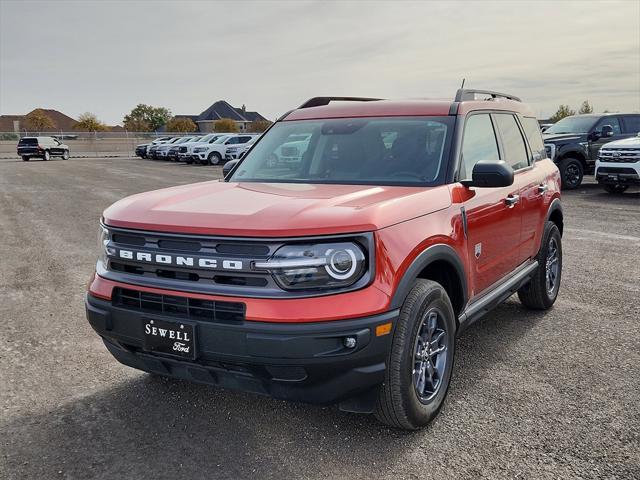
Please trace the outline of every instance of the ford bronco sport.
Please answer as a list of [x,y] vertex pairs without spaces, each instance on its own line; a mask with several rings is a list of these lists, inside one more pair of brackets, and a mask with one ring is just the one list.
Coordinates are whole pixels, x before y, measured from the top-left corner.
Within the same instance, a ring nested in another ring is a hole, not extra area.
[[[127,197],[105,210],[99,229],[100,257],[86,297],[87,319],[116,359],[126,365],[149,372],[291,400],[323,404],[337,403],[345,411],[374,413],[384,423],[406,429],[419,429],[436,416],[444,401],[451,378],[457,335],[468,325],[516,292],[526,308],[550,309],[560,288],[562,259],[561,240],[563,225],[558,167],[547,157],[534,112],[515,97],[494,92],[459,90],[454,101],[393,101],[347,97],[317,97],[281,117],[231,170],[226,179],[164,189]],[[274,151],[301,136],[308,137],[300,162],[270,162]]]

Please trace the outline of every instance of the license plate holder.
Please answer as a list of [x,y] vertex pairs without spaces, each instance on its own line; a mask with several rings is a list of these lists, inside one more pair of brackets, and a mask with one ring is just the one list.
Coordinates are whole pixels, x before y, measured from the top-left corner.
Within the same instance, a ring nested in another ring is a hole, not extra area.
[[143,337],[143,347],[144,351],[193,360],[196,358],[195,341],[196,330],[194,325],[190,323],[178,321],[169,321],[153,319],[143,319],[142,323]]

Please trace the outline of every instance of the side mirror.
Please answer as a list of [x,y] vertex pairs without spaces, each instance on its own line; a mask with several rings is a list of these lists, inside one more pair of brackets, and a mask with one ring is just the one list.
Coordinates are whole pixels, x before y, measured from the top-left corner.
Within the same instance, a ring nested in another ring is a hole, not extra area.
[[610,137],[611,137],[615,134],[611,125],[604,125],[602,128],[601,133],[601,137],[607,138]]
[[499,161],[494,160],[490,161],[480,161],[475,164],[472,173],[472,180],[465,180],[460,183],[468,187],[493,188],[504,187],[512,185],[514,181],[514,173],[512,168],[504,161]]
[[224,164],[223,169],[223,177],[226,179],[229,174],[239,161],[239,159],[235,159],[229,161]]

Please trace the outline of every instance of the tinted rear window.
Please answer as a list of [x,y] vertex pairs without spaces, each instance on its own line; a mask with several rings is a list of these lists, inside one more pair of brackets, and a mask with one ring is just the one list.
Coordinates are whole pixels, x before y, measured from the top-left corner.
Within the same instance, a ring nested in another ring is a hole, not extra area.
[[640,132],[640,115],[633,115],[631,116],[627,116],[623,117],[624,131],[626,133],[631,133],[636,134]]
[[546,155],[538,121],[534,118],[528,117],[524,117],[522,122],[533,156],[532,160],[537,161],[546,157]]
[[38,139],[36,138],[23,138],[19,140],[19,145],[38,145]]

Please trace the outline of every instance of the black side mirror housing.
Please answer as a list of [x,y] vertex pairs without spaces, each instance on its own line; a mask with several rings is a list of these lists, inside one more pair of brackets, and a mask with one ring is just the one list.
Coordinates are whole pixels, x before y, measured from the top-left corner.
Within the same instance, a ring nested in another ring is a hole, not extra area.
[[229,161],[224,164],[223,169],[223,177],[226,179],[229,174],[239,161],[239,159],[235,159]]
[[472,180],[464,180],[460,183],[468,187],[493,188],[504,187],[512,185],[514,181],[514,173],[512,168],[504,161],[490,160],[492,161],[480,161],[475,164],[472,173]]
[[602,128],[601,133],[601,137],[606,138],[611,137],[615,134],[611,125],[604,125]]

